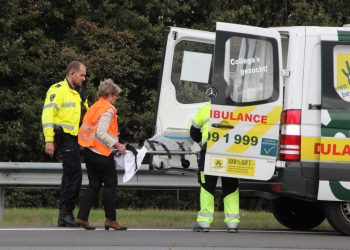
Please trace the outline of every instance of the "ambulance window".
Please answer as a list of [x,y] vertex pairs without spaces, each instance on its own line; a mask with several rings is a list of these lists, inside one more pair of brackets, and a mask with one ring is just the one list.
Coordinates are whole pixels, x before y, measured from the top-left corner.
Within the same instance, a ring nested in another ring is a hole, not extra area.
[[321,44],[321,55],[322,61],[321,65],[322,69],[321,71],[322,87],[322,102],[321,100],[322,109],[337,110],[350,110],[350,46],[349,42],[327,41],[323,41]]
[[281,34],[282,53],[282,65],[283,69],[287,69],[288,54],[289,42],[289,36],[285,34]]
[[178,102],[185,104],[207,102],[208,98],[206,95],[206,91],[211,84],[212,60],[212,56],[214,48],[214,44],[193,41],[183,40],[176,45],[174,52],[171,79],[176,91],[176,98]]
[[334,68],[334,88],[341,99],[342,98],[345,102],[350,102],[350,46],[348,45],[336,45],[333,50]]
[[274,69],[274,47],[271,41],[265,39],[261,39],[250,37],[233,36],[227,40],[225,47],[225,67],[224,71],[226,76],[225,78],[228,84],[227,95],[234,103],[239,104],[272,100],[274,92]]

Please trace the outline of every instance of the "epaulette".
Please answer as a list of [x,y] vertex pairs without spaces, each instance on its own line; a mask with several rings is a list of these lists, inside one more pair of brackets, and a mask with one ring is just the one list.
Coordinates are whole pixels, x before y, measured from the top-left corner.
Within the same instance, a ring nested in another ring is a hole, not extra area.
[[54,86],[57,88],[61,87],[62,85],[59,83],[58,83]]

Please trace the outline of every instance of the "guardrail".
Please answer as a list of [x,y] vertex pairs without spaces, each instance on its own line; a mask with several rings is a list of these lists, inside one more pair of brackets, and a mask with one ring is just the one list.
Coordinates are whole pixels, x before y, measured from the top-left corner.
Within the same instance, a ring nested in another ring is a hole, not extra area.
[[[58,188],[60,185],[62,173],[62,164],[60,163],[19,162],[0,162],[0,220],[3,219],[5,204],[5,188],[12,187],[29,187],[54,188]],[[118,187],[122,188],[139,189],[194,189],[199,187],[195,170],[173,169],[150,171],[148,165],[142,164],[140,168],[135,176],[128,183],[123,183],[122,178],[125,170],[117,168],[118,178]],[[82,164],[83,176],[82,187],[86,187],[88,182],[85,164]]]
[[[5,189],[10,187],[17,188],[23,187],[34,188],[59,188],[62,175],[62,163],[17,162],[0,162],[0,220],[3,220],[3,216],[5,207]],[[191,169],[177,168],[150,170],[148,165],[142,164],[136,175],[127,183],[122,183],[122,178],[125,170],[117,168],[118,178],[118,188],[135,189],[149,189],[174,190],[178,189],[187,190],[195,189],[199,188],[197,177],[197,170]],[[244,180],[240,180],[239,187],[241,196],[248,197],[259,197],[267,199],[272,199],[277,197],[271,193],[271,187],[264,182]],[[88,182],[85,164],[83,162],[82,167],[83,173],[82,188],[86,187]],[[221,178],[219,178],[217,186],[220,190],[221,186]]]

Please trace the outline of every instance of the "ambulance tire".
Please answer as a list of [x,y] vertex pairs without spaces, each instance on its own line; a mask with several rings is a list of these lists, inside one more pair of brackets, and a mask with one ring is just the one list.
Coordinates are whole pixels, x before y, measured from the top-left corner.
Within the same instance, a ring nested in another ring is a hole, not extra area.
[[324,205],[324,212],[328,222],[334,229],[344,235],[350,235],[350,202],[326,202]]
[[319,225],[324,221],[325,217],[321,206],[317,203],[311,202],[295,199],[283,197],[279,197],[279,198],[272,200],[270,204],[271,211],[278,222],[287,227],[294,230],[308,230],[313,228]]

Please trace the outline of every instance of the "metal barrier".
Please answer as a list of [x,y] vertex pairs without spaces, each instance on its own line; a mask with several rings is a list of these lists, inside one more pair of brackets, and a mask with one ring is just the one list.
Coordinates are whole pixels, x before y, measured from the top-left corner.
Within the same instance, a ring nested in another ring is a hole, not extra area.
[[[0,220],[3,220],[3,217],[5,205],[5,188],[12,187],[25,187],[34,188],[38,187],[45,188],[58,188],[60,185],[62,173],[62,164],[60,163],[19,162],[0,162]],[[197,179],[196,171],[192,170],[192,171],[181,169],[173,169],[150,171],[148,165],[141,165],[136,175],[128,183],[123,183],[122,178],[125,170],[117,168],[118,178],[118,187],[122,188],[145,189],[194,189],[199,187]],[[85,164],[82,164],[83,174],[82,187],[85,187],[88,183]]]

